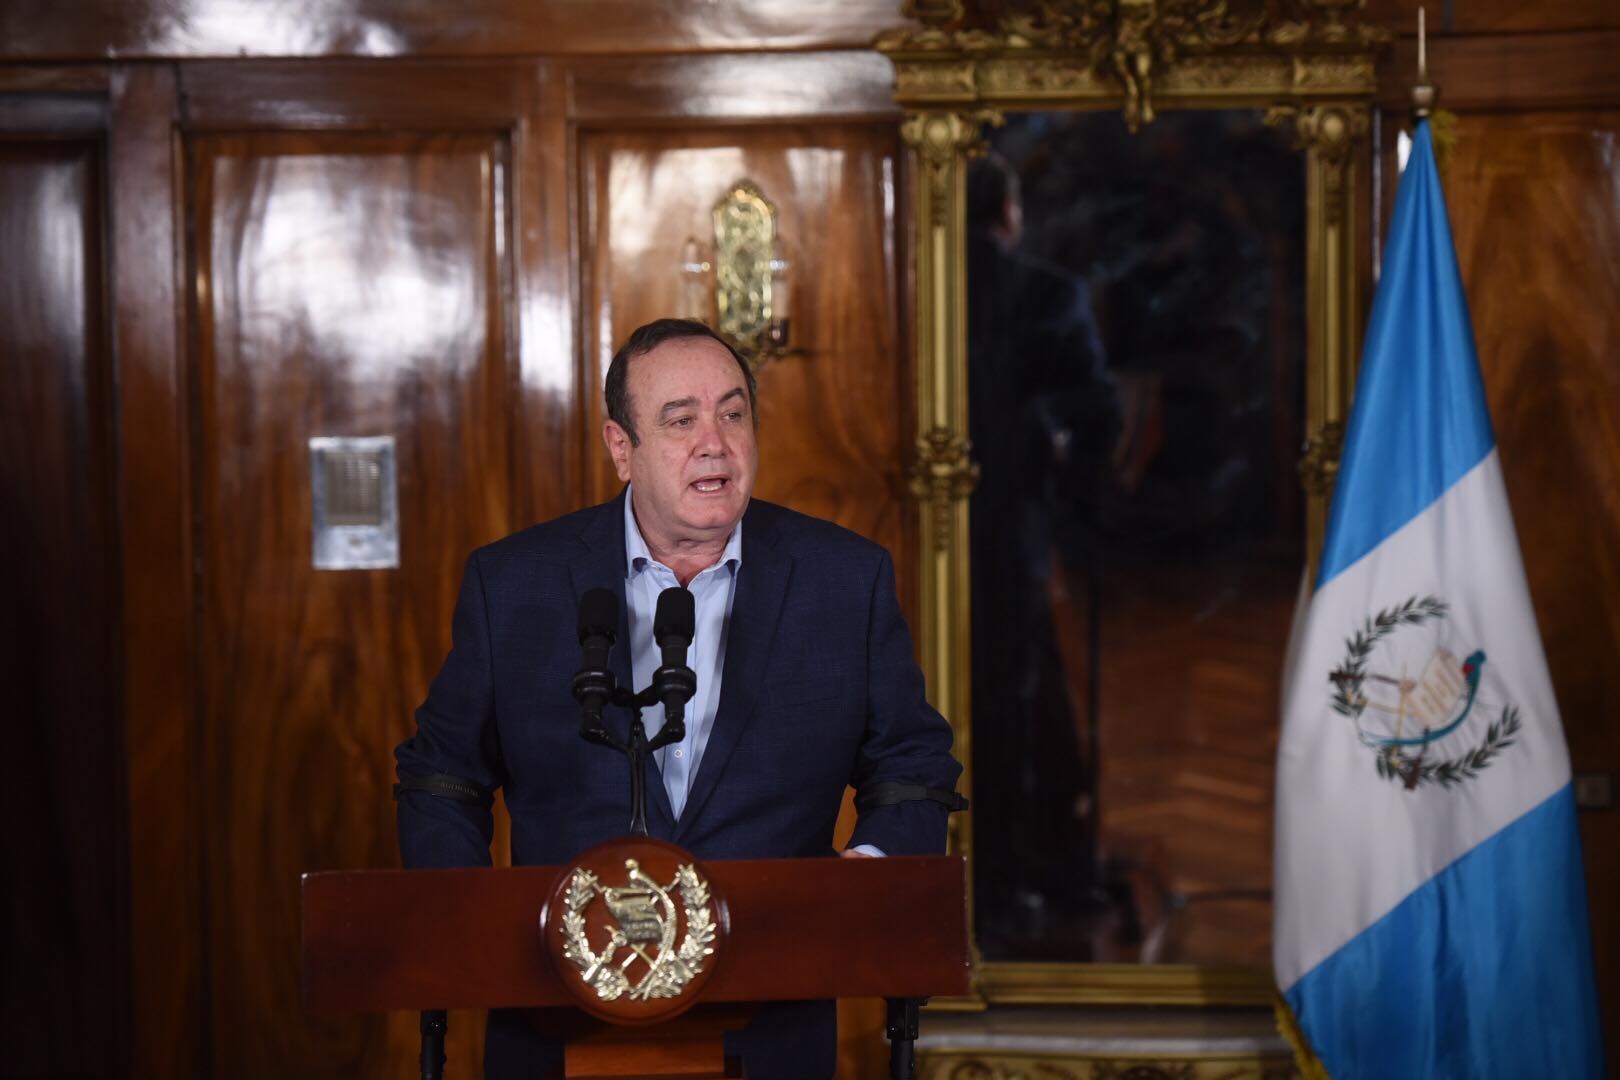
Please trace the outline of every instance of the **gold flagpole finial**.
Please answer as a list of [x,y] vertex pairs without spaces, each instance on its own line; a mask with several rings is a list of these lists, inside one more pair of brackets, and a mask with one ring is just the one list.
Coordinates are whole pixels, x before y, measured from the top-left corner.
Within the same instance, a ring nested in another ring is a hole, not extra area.
[[1427,119],[1433,110],[1438,94],[1437,88],[1428,81],[1426,57],[1426,13],[1424,7],[1419,6],[1418,11],[1417,60],[1417,80],[1412,89],[1411,96],[1414,119]]

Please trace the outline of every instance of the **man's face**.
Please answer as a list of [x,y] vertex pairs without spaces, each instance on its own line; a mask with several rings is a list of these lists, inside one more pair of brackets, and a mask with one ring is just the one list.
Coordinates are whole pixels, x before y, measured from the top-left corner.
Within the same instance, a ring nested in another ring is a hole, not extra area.
[[637,523],[649,544],[667,547],[681,541],[710,541],[727,536],[743,514],[751,494],[759,459],[754,423],[744,377],[735,360],[721,344],[705,337],[670,339],[630,361],[627,379],[628,405],[640,442],[632,447],[627,433],[611,419],[604,425],[604,439],[620,480],[632,482]]

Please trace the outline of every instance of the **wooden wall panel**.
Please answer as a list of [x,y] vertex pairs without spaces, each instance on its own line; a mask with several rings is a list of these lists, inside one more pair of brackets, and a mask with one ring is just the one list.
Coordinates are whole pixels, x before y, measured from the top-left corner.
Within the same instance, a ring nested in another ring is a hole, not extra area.
[[[1426,51],[1430,82],[1440,89],[1440,106],[1448,111],[1506,110],[1613,107],[1620,105],[1620,68],[1613,59],[1620,51],[1620,28],[1583,31],[1511,35],[1486,34],[1430,37]],[[1417,71],[1415,35],[1396,40],[1380,68],[1380,102],[1400,116],[1409,111],[1411,87]]]
[[[0,787],[0,862],[8,879],[0,967],[0,1032],[5,1048],[0,1070],[10,1075],[115,1075],[126,1066],[128,969],[124,923],[123,748],[119,720],[121,658],[111,435],[112,373],[105,322],[104,155],[100,131],[56,138],[17,137],[0,130],[0,248],[6,260],[0,279],[0,582],[9,630],[0,649],[0,682],[8,688],[8,779]],[[52,103],[38,100],[13,102],[21,110]]]
[[1366,18],[1415,35],[1419,6],[1427,8],[1428,27],[1431,33],[1486,33],[1495,34],[1597,29],[1620,27],[1620,12],[1611,0],[1561,0],[1557,3],[1528,4],[1513,0],[1442,0],[1441,4],[1429,0],[1369,0],[1366,6]]
[[514,436],[515,524],[522,525],[546,520],[579,507],[584,499],[582,455],[597,451],[596,442],[581,435],[580,332],[577,324],[575,200],[573,141],[567,110],[569,74],[561,64],[542,63],[523,73],[527,93],[512,126],[512,214],[515,270],[509,314],[516,341],[513,391],[519,410]]
[[[584,324],[589,372],[586,431],[594,436],[601,428],[600,387],[613,350],[638,324],[679,311],[679,257],[688,234],[712,240],[711,207],[738,178],[751,177],[776,204],[792,267],[793,339],[806,353],[770,363],[759,372],[761,465],[756,494],[835,521],[884,544],[906,568],[915,546],[903,468],[909,459],[911,373],[899,326],[895,206],[899,145],[894,126],[851,123],[770,128],[587,132],[581,136]],[[588,460],[588,488],[599,499],[615,493],[619,485],[603,452]]]
[[108,89],[113,328],[118,375],[118,491],[123,566],[124,730],[127,753],[130,954],[133,992],[132,1076],[199,1076],[206,1031],[201,971],[203,910],[198,839],[201,827],[196,738],[189,436],[180,295],[183,270],[177,206],[180,186],[173,141],[179,102],[173,69],[152,65],[113,71]]
[[[405,1075],[416,1052],[415,1017],[305,1019],[299,998],[297,878],[311,869],[396,866],[391,749],[413,730],[412,715],[449,646],[450,617],[466,553],[511,530],[511,375],[507,358],[507,140],[491,133],[398,136],[265,134],[197,137],[190,144],[198,386],[203,788],[213,1075]],[[397,438],[402,554],[398,570],[313,571],[308,437],[384,434]],[[452,1029],[457,1072],[476,1070],[479,1019],[458,1015]]]
[[674,4],[661,0],[471,0],[452,7],[353,0],[307,4],[244,5],[238,0],[13,0],[0,7],[0,59],[74,60],[235,57],[424,56],[691,52],[717,50],[850,48],[866,46],[882,30],[902,22],[898,0],[706,0],[698,4]]
[[701,119],[740,121],[889,118],[897,125],[902,114],[893,96],[894,70],[889,60],[877,52],[852,50],[783,55],[764,53],[639,58],[631,63],[620,57],[585,58],[569,62],[570,114],[578,124],[590,126],[629,119],[633,121],[666,120],[688,123]]
[[[1620,110],[1462,116],[1444,183],[1508,490],[1574,768],[1620,774],[1620,730],[1613,721],[1620,694],[1620,321]],[[1620,1020],[1620,812],[1613,808],[1580,813],[1601,997],[1612,1056]]]

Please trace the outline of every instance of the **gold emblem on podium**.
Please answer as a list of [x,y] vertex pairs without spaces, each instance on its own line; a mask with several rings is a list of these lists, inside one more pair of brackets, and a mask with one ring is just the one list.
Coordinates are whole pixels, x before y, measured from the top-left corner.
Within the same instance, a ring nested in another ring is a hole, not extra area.
[[[679,997],[702,971],[713,952],[718,927],[709,886],[691,863],[681,863],[666,886],[645,872],[637,858],[624,859],[625,883],[606,886],[595,872],[582,867],[574,869],[567,883],[559,929],[564,939],[563,954],[601,1001],[631,1000],[636,1001]],[[591,909],[600,902],[609,914],[607,938],[599,951],[592,947],[588,926]],[[630,974],[639,959],[644,968],[633,982]]]

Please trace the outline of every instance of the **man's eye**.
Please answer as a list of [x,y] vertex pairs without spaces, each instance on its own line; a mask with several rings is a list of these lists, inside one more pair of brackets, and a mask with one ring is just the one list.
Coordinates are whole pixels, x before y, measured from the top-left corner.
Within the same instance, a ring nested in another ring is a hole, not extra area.
[[728,421],[740,421],[743,417],[743,412],[736,410],[726,412],[725,417]]
[[693,420],[689,417],[678,417],[670,420],[670,426],[677,427],[690,427]]

